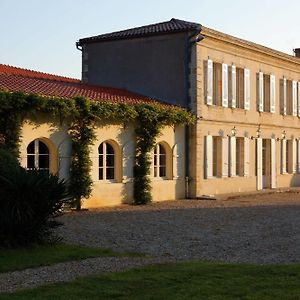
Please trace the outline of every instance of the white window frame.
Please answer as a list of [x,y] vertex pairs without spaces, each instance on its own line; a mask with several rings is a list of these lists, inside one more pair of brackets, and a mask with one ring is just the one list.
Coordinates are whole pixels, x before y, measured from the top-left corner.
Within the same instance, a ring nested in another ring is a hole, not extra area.
[[[98,180],[101,181],[110,181],[115,182],[116,180],[116,151],[114,147],[110,142],[105,141],[101,143],[100,143],[98,147]],[[111,168],[111,166],[108,167],[106,163],[107,157],[107,155],[113,155],[114,163],[114,164]],[[108,178],[107,180],[107,170],[109,169],[113,169],[114,174],[113,178]],[[113,150],[113,154],[107,154],[107,143]],[[102,144],[103,144],[103,153],[100,153],[99,149]],[[102,160],[103,164],[104,165],[100,166],[100,156],[102,156]],[[100,179],[100,170],[102,169],[103,178]]]
[[[163,143],[157,143],[155,146],[153,153],[153,177],[157,178],[168,179],[168,153],[169,155],[168,151]],[[165,171],[165,173],[163,176],[161,173],[161,167],[164,167]],[[164,156],[165,162],[164,166],[161,162],[161,159],[163,155]],[[161,147],[163,148],[165,153],[161,153],[160,148]],[[156,173],[155,171],[156,168]]]
[[[33,168],[28,168],[28,158],[29,156],[33,156],[34,157],[34,169],[41,170],[49,172],[50,170],[50,150],[47,144],[39,139],[35,139],[35,140],[30,142],[27,147],[27,164],[26,168],[29,170],[32,170]],[[42,156],[47,156],[48,158],[48,168],[40,168],[39,163],[39,157]],[[40,143],[44,144],[47,148],[48,149],[48,153],[43,154],[39,153],[39,143]],[[34,143],[34,153],[28,153],[28,146],[32,143]]]

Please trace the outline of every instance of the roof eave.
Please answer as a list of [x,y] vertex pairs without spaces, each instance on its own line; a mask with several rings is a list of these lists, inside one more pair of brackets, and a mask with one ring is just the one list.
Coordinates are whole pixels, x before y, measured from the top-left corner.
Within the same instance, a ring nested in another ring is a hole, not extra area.
[[171,35],[181,33],[199,32],[199,34],[201,30],[201,26],[200,24],[199,28],[193,29],[184,29],[171,31],[165,32],[158,32],[143,34],[138,34],[125,36],[119,37],[110,37],[104,38],[106,37],[99,37],[98,39],[98,36],[90,37],[81,39],[76,43],[80,46],[82,46],[85,44],[97,43],[110,41],[125,40],[141,38],[146,37],[162,36],[167,35]]

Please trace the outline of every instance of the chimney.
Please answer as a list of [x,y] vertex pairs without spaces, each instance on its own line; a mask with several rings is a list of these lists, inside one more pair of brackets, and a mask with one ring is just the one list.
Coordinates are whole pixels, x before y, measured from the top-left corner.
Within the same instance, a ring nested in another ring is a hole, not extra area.
[[300,58],[300,48],[296,48],[292,50],[294,51],[295,54],[295,58],[296,57]]

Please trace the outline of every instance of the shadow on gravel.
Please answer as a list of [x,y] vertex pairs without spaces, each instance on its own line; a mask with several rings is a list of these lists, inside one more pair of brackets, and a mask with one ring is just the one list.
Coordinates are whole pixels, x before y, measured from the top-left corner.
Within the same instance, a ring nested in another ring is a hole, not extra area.
[[234,207],[198,207],[195,203],[194,207],[172,207],[166,208],[158,206],[140,208],[107,210],[70,214],[62,217],[65,226],[60,229],[60,233],[67,242],[86,245],[110,248],[116,251],[128,251],[139,252],[157,256],[172,257],[185,260],[189,259],[223,261],[230,262],[267,263],[289,263],[300,262],[300,205],[293,204],[289,205],[265,205]]

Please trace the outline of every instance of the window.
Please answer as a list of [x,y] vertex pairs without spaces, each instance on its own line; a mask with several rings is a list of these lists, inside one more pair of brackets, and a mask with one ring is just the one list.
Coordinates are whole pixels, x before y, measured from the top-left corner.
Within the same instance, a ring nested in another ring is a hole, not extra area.
[[245,106],[245,84],[246,80],[245,79],[245,69],[234,67],[236,66],[232,66],[230,67],[229,76],[229,95],[230,103],[232,108],[237,108],[246,109]]
[[239,176],[244,176],[244,138],[236,138],[236,175]]
[[281,174],[285,174],[286,172],[286,139],[282,139],[281,142]]
[[218,63],[214,63],[213,66],[213,104],[216,105],[222,106],[222,64]]
[[268,141],[270,141],[266,139],[262,139],[262,155],[261,153],[262,159],[262,176],[268,176],[269,174],[270,161],[268,161],[269,159],[269,157],[268,157],[270,154],[268,150]]
[[239,108],[249,110],[250,106],[250,70],[246,69],[238,68],[234,65],[229,66],[223,62],[223,64],[215,62],[209,59],[207,62],[207,71],[205,80],[206,88],[206,105],[214,105],[226,107]]
[[236,68],[236,90],[236,108],[244,108],[244,80],[245,82],[244,75],[244,70],[240,68]]
[[286,169],[287,173],[289,173],[290,165],[290,155],[289,155],[291,144],[290,146],[290,141],[287,141],[286,144],[286,151],[285,155],[286,163]]
[[44,170],[48,172],[49,172],[49,150],[46,144],[40,140],[37,139],[33,141],[27,146],[27,169],[33,169]]
[[293,107],[292,90],[292,82],[291,80],[287,80],[286,82],[287,94],[286,93],[287,97],[287,104],[286,102],[287,108],[286,106],[287,115],[293,115]]
[[296,173],[297,167],[297,144],[295,139],[291,139],[289,140],[283,139],[281,142],[281,172],[282,174],[289,173],[289,174]]
[[[286,157],[285,155],[286,161],[286,172],[290,174],[294,173],[294,164],[296,164],[296,161],[294,161],[294,156],[296,157],[295,153],[294,153],[296,150],[296,148],[294,149],[293,145],[294,141],[292,140],[287,140],[286,143]],[[296,146],[296,142],[295,145]],[[295,169],[296,171],[296,168]]]
[[264,74],[260,71],[257,75],[257,107],[259,112],[268,112],[275,113],[276,99],[276,84],[275,77],[274,75]]
[[237,138],[233,135],[229,140],[228,136],[219,136],[205,135],[204,152],[204,178],[207,179],[215,177],[227,177],[230,175],[231,177],[240,176],[249,176],[249,138],[243,137]]
[[263,82],[264,80],[263,87],[264,98],[263,105],[263,111],[268,112],[270,112],[270,75],[264,74],[263,77]]
[[282,116],[287,114],[287,90],[286,85],[287,83],[285,78],[281,78],[283,79],[280,79],[280,106]]
[[106,142],[102,142],[98,148],[99,158],[99,180],[111,180],[115,179],[115,152],[113,147],[110,143]]
[[296,80],[288,80],[284,78],[280,80],[280,95],[281,113],[284,115],[288,115],[297,116],[297,112],[300,117],[300,109],[299,111],[300,106],[297,100],[300,98],[298,94],[300,90],[299,85]]
[[166,151],[165,147],[161,144],[160,143],[156,145],[154,149],[154,177],[166,177],[167,173],[167,158]]
[[217,177],[221,177],[222,175],[222,137],[217,136],[213,136],[212,139],[212,176]]

